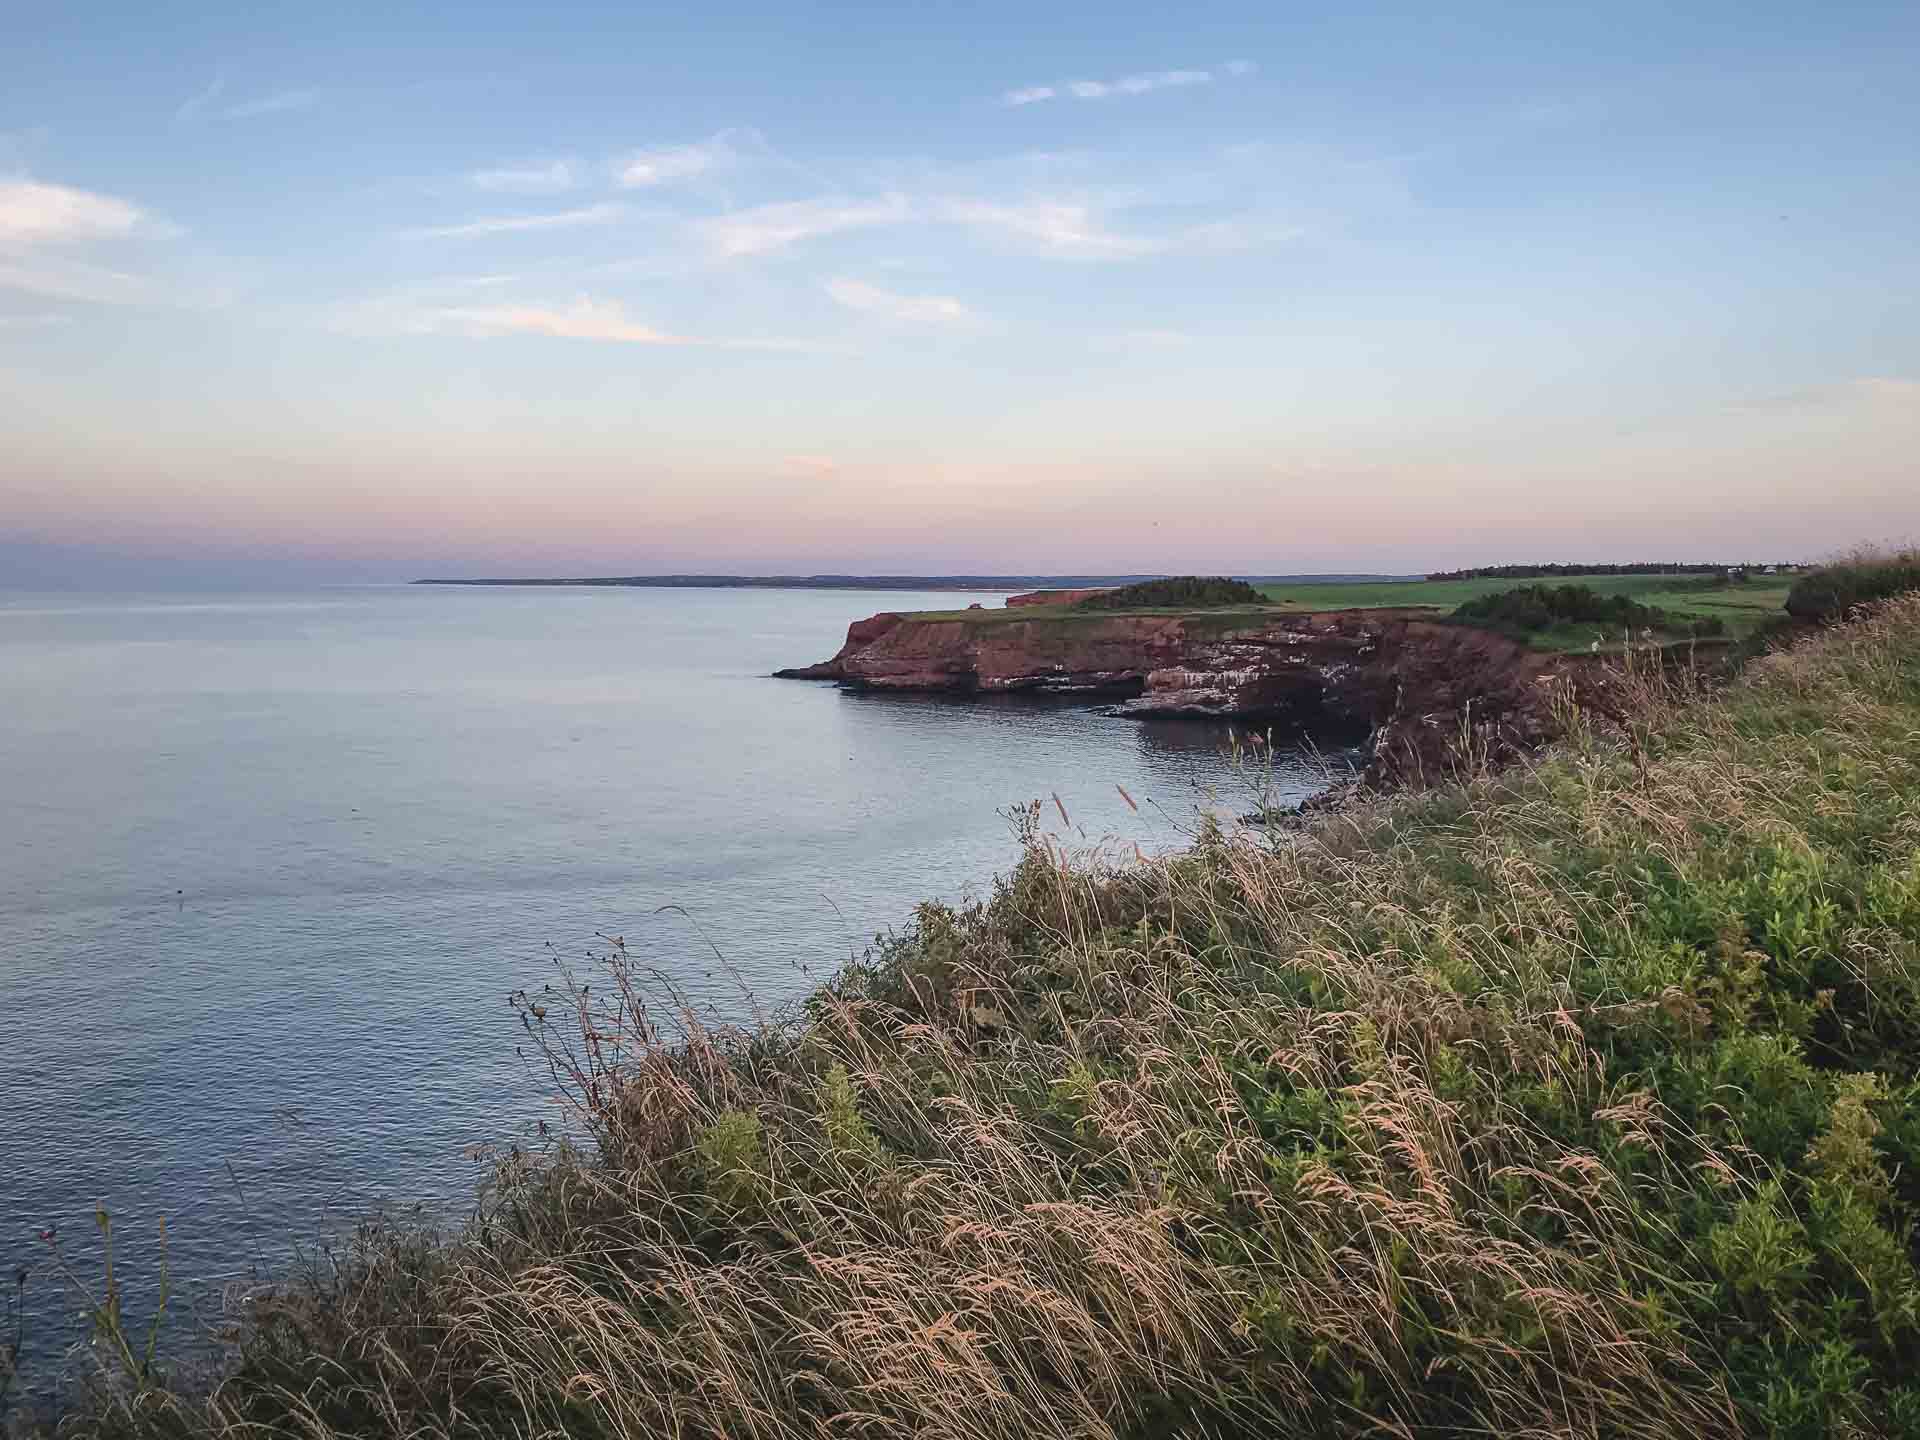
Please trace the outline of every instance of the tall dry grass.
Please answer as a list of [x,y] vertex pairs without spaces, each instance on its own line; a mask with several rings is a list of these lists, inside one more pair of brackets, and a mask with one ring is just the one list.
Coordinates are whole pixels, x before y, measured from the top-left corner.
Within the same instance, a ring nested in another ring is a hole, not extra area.
[[1030,821],[1022,861],[985,904],[921,908],[911,934],[850,968],[793,1013],[746,1028],[707,1027],[621,944],[521,1003],[591,1144],[507,1160],[482,1218],[449,1247],[371,1236],[355,1266],[254,1307],[234,1369],[208,1396],[123,1386],[68,1426],[72,1433],[149,1436],[1096,1437],[1165,1434],[1633,1436],[1920,1434],[1920,1281],[1920,807],[1920,598],[1907,598],[1757,666],[1723,698],[1681,697],[1642,676],[1626,735],[1572,721],[1569,741],[1536,768],[1367,806],[1296,832],[1234,837],[1209,828],[1188,854],[1142,863],[1061,851]]

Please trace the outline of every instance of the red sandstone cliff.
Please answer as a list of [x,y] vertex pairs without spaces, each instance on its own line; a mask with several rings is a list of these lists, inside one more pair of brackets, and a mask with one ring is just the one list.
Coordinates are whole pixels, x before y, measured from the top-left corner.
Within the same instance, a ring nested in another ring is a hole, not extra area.
[[1434,621],[1429,610],[1359,610],[1330,612],[1164,616],[1076,614],[982,621],[926,620],[886,612],[852,624],[842,650],[825,663],[777,673],[786,678],[828,679],[854,688],[996,692],[1035,690],[1112,697],[1116,714],[1239,718],[1304,731],[1322,728],[1367,729],[1374,735],[1375,771],[1381,778],[1435,772],[1464,736],[1495,759],[1525,752],[1552,734],[1552,689],[1574,666],[1564,657],[1542,654],[1497,634]]

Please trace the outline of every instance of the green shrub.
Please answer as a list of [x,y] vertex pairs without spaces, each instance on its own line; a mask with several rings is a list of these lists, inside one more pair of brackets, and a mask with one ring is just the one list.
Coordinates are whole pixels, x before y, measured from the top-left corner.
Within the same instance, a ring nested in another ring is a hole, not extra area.
[[1681,631],[1704,637],[1723,634],[1725,624],[1717,618],[1690,620],[1621,595],[1605,595],[1581,584],[1546,585],[1532,584],[1467,600],[1452,612],[1453,619],[1482,623],[1492,628],[1531,634],[1563,624],[1594,624],[1615,629]]
[[735,1110],[724,1113],[699,1135],[696,1145],[699,1168],[709,1193],[731,1207],[742,1207],[749,1203],[758,1189],[765,1166],[761,1122],[754,1113]]
[[1181,607],[1188,608],[1208,608],[1268,604],[1262,591],[1244,582],[1224,577],[1185,576],[1142,582],[1101,592],[1078,602],[1076,608],[1090,610]]
[[1786,1208],[1780,1184],[1773,1182],[1738,1206],[1731,1219],[1715,1227],[1708,1235],[1708,1250],[1714,1266],[1739,1297],[1755,1305],[1789,1312],[1792,1293],[1809,1277],[1814,1259],[1803,1225]]
[[876,1163],[884,1157],[884,1150],[877,1136],[860,1111],[854,1083],[844,1065],[836,1063],[829,1069],[820,1090],[822,1129],[831,1151],[844,1158]]
[[1664,627],[1669,618],[1665,612],[1622,595],[1602,595],[1587,586],[1531,584],[1471,599],[1454,610],[1455,618],[1498,622],[1527,631],[1543,630],[1560,623],[1591,623],[1637,629]]
[[1920,550],[1906,549],[1896,552],[1865,552],[1810,572],[1794,582],[1784,606],[1797,619],[1822,622],[1842,618],[1855,606],[1920,589]]

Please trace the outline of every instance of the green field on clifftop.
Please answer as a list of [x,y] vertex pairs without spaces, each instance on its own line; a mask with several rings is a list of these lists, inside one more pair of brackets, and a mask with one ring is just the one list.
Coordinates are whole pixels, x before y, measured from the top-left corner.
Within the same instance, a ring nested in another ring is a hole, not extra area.
[[1232,606],[1191,609],[1180,607],[1138,607],[1123,609],[1083,609],[1069,605],[998,607],[964,610],[908,612],[909,618],[919,621],[957,621],[979,625],[998,625],[1040,621],[1052,623],[1099,623],[1136,617],[1178,617],[1201,621],[1216,619],[1233,620],[1257,619],[1283,609],[1278,606]]
[[[1095,623],[1130,617],[1177,617],[1216,626],[1256,620],[1274,610],[1290,613],[1352,609],[1427,607],[1442,617],[1466,601],[1514,589],[1530,582],[1509,578],[1482,578],[1466,580],[1287,584],[1260,587],[1273,603],[1272,610],[1248,606],[1191,610],[1178,607],[1148,607],[1129,609],[1082,609],[1074,605],[1003,607],[913,613],[914,620],[996,625],[1038,621],[1054,623]],[[1704,586],[1699,575],[1682,574],[1554,576],[1554,583],[1580,584],[1602,595],[1623,595],[1683,619],[1717,618],[1725,625],[1725,640],[1737,642],[1782,618],[1790,578],[1766,577],[1714,587]],[[1528,637],[1533,648],[1551,651],[1585,651],[1597,643],[1603,651],[1620,648],[1623,637],[1596,626],[1563,626]]]
[[[1621,595],[1681,616],[1722,618],[1731,629],[1749,627],[1781,613],[1791,580],[1787,577],[1762,577],[1717,588],[1700,588],[1698,575],[1574,575],[1552,576],[1552,583],[1578,584],[1603,595]],[[1350,584],[1293,584],[1261,587],[1275,603],[1296,610],[1433,606],[1448,611],[1467,601],[1513,589],[1530,581],[1507,578],[1477,578],[1466,580],[1386,582]]]

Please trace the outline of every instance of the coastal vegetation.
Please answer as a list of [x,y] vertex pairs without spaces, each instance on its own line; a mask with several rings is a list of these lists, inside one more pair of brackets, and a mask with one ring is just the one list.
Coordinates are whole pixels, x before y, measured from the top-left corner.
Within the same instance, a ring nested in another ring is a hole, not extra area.
[[1531,584],[1465,601],[1453,610],[1451,619],[1528,637],[1559,626],[1598,627],[1617,636],[1623,631],[1676,632],[1695,637],[1709,637],[1724,634],[1725,622],[1714,616],[1683,620],[1659,607],[1640,603],[1626,594],[1603,595],[1584,584]]
[[[1510,580],[1499,578],[1447,580],[1305,582],[1271,585],[1182,577],[1117,588],[1078,603],[1039,607],[998,607],[913,613],[918,620],[957,620],[976,625],[1056,623],[1113,618],[1117,614],[1225,616],[1275,610],[1325,612],[1350,609],[1427,609],[1439,616],[1469,603],[1516,589]],[[1783,617],[1790,580],[1773,576],[1736,580],[1717,575],[1621,568],[1621,573],[1579,574],[1577,584],[1602,598],[1620,596],[1667,613],[1670,633],[1691,633],[1696,622],[1719,621],[1720,631],[1707,624],[1698,632],[1742,639],[1773,628]],[[1586,649],[1594,633],[1592,624],[1580,631],[1509,631],[1544,649]],[[1181,593],[1212,594],[1205,602],[1175,598]],[[1607,637],[1608,648],[1618,648],[1617,626]]]
[[1729,565],[1724,563],[1655,561],[1646,562],[1580,564],[1551,563],[1539,564],[1514,564],[1468,568],[1430,573],[1427,578],[1434,581],[1472,579],[1537,579],[1597,576],[1686,574],[1723,577],[1775,570],[1792,570],[1792,565],[1771,566],[1756,564]]
[[1842,617],[1855,606],[1920,588],[1920,550],[1910,546],[1894,550],[1866,548],[1797,578],[1785,600],[1785,607],[1792,616],[1806,621],[1826,621]]
[[896,575],[846,574],[781,575],[669,574],[591,577],[427,578],[410,582],[419,586],[650,588],[742,588],[891,590],[994,590],[1006,588],[1073,588],[1092,585],[1123,584],[1155,577],[1140,575],[1104,576],[1058,575]]
[[1001,607],[976,606],[965,610],[911,612],[913,619],[924,621],[959,620],[978,625],[1109,620],[1121,616],[1188,616],[1221,618],[1225,612],[1260,612],[1275,608],[1267,591],[1245,581],[1219,576],[1173,576],[1114,586],[1047,604],[1008,605]]
[[[912,612],[918,621],[961,621],[971,625],[1060,624],[1134,616],[1192,616],[1197,624],[1227,624],[1265,611],[1312,612],[1375,609],[1423,610],[1496,629],[1543,651],[1587,651],[1597,638],[1604,650],[1619,651],[1625,628],[1652,629],[1667,641],[1722,637],[1752,649],[1789,619],[1785,605],[1794,578],[1746,568],[1649,562],[1585,568],[1544,565],[1495,567],[1430,579],[1306,581],[1256,584],[1224,577],[1169,577],[1114,587],[1071,603]],[[1515,586],[1513,576],[1569,576],[1562,586]],[[1503,602],[1512,614],[1500,615],[1480,603],[1504,594],[1532,597]],[[1585,593],[1573,600],[1539,599],[1544,593],[1571,587]],[[1632,609],[1609,603],[1616,599],[1632,602]]]
[[1207,609],[1265,604],[1267,599],[1262,592],[1246,582],[1222,577],[1183,576],[1137,583],[1098,592],[1076,602],[1075,608],[1085,611],[1149,609],[1168,607]]
[[[1739,641],[1775,628],[1782,619],[1791,577],[1752,575],[1744,579],[1671,571],[1647,572],[1621,566],[1615,573],[1579,572],[1570,581],[1602,597],[1619,596],[1665,612],[1676,623],[1718,619],[1729,637]],[[1445,611],[1517,588],[1509,577],[1484,576],[1476,578],[1327,585],[1287,585],[1262,587],[1271,601],[1293,610],[1423,607]],[[1554,648],[1587,648],[1592,627],[1576,635],[1536,637],[1534,643]]]
[[1716,696],[1630,669],[1618,727],[1566,705],[1563,742],[1532,766],[1487,775],[1463,752],[1451,784],[1238,834],[1204,825],[1189,852],[1152,861],[1050,837],[1039,805],[1017,812],[1023,858],[983,902],[933,906],[792,1011],[732,1029],[705,1024],[619,942],[514,1000],[577,1121],[575,1143],[506,1154],[481,1215],[453,1242],[371,1227],[353,1258],[246,1308],[229,1369],[210,1391],[123,1372],[62,1429],[75,1436],[1038,1435],[1920,1435],[1920,1249],[1920,597],[1904,597],[1770,657]]

